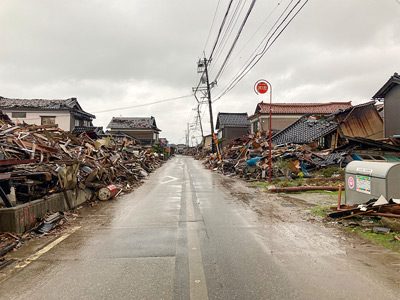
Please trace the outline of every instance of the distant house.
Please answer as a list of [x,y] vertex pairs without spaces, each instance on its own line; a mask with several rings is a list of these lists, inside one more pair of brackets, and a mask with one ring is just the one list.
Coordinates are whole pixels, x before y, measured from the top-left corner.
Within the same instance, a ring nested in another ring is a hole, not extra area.
[[372,98],[378,100],[383,100],[384,106],[383,110],[384,128],[384,133],[385,137],[400,137],[400,80],[400,76],[398,73],[394,73],[389,79],[379,90]]
[[79,104],[76,98],[71,98],[63,100],[31,99],[15,99],[5,98],[0,96],[0,109],[9,116],[14,123],[23,123],[41,125],[50,125],[57,124],[58,127],[66,131],[72,131],[77,127],[93,127],[92,122],[95,116],[84,111]]
[[176,150],[178,154],[182,154],[183,152],[188,146],[184,144],[177,144],[176,146]]
[[228,143],[233,139],[240,137],[249,133],[250,129],[250,124],[247,113],[218,113],[216,126],[218,137],[218,139],[222,141],[222,146],[224,146]]
[[260,131],[269,131],[269,117],[270,107],[272,111],[272,130],[276,133],[300,119],[304,114],[311,114],[328,115],[340,110],[344,110],[352,107],[351,101],[346,102],[339,102],[317,103],[274,103],[270,106],[270,104],[262,102],[257,104],[254,114],[248,118],[251,124],[251,134]]
[[107,127],[109,129],[109,133],[123,133],[128,135],[134,138],[139,141],[143,145],[153,145],[159,141],[159,134],[161,131],[157,126],[155,119],[152,115],[151,117],[113,117]]

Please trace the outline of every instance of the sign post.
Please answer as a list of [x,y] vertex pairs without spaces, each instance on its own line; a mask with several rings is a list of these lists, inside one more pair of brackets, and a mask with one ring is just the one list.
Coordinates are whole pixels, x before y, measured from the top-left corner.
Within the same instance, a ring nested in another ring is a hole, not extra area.
[[269,136],[268,140],[269,148],[268,171],[268,181],[271,182],[272,180],[272,85],[266,80],[258,80],[255,85],[254,88],[256,94],[264,94],[268,92],[269,89],[270,98],[269,113]]

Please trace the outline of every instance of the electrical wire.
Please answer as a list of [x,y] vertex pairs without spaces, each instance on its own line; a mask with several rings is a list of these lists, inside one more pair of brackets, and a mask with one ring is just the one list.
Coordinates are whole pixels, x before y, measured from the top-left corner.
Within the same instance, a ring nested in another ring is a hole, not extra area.
[[215,20],[217,13],[220,3],[220,0],[218,0],[217,6],[214,14],[211,26],[204,46],[203,53],[205,53],[205,50],[207,46],[212,30],[213,26],[214,26]]
[[142,107],[148,106],[161,103],[184,99],[193,96],[193,94],[191,94],[189,95],[181,96],[177,97],[164,99],[158,100],[152,102],[141,104],[130,106],[123,107],[110,109],[93,112],[96,113],[103,113],[108,112],[121,110],[133,108]]
[[250,63],[240,72],[234,78],[224,91],[212,102],[214,102],[218,100],[227,93],[235,87],[243,78],[243,77],[249,73],[271,47],[283,32],[304,7],[308,2],[308,0],[306,0],[300,8],[294,14],[270,43],[269,42],[277,31],[284,23],[293,11],[297,5],[302,1],[299,0],[296,4],[291,10],[285,18],[279,25],[271,36],[268,40],[264,47],[262,51],[258,53],[252,58]]
[[[249,58],[245,63],[244,65],[240,70],[233,78],[230,83],[229,83],[225,89],[226,89],[234,82],[236,78],[240,76],[240,75],[251,63],[253,61],[258,50],[262,45],[276,26],[280,21],[285,14],[287,12],[294,0],[291,0],[285,8],[269,30],[255,49],[251,54]],[[217,100],[225,94],[223,93],[222,93],[216,98],[215,102]],[[269,40],[268,39],[266,44],[267,44]],[[276,27],[279,28],[279,27],[280,26]]]
[[[260,50],[258,50],[262,45],[264,42],[266,46],[270,40],[279,28],[285,21],[291,13],[300,2],[302,0],[299,0],[277,27],[276,26],[280,21],[290,7],[294,0],[291,0],[284,10],[282,12],[278,18],[264,37],[259,44],[252,53],[249,58],[245,63],[244,65],[237,74],[236,74],[228,85],[226,89],[228,89],[235,81],[251,64],[255,59],[257,55],[256,53]],[[215,101],[219,99],[221,95],[217,97]],[[270,38],[267,37],[271,34]],[[272,30],[274,30],[275,26],[276,27],[275,31]],[[271,33],[272,31],[273,31],[272,35]],[[266,42],[264,41],[267,40]]]
[[[227,68],[231,65],[234,60],[235,62],[235,58],[240,55],[243,51],[249,44],[250,42],[256,35],[267,22],[271,17],[276,10],[281,4],[283,0],[279,0],[277,4],[274,8],[266,17],[260,25],[247,41],[245,42],[243,46],[232,59],[231,59],[227,65]],[[259,44],[256,49],[260,46]]]
[[243,20],[238,32],[224,61],[220,69],[215,77],[214,81],[217,82],[218,79],[221,75],[225,67],[228,60],[232,53],[233,49],[234,49],[241,34],[244,27],[247,22],[249,16],[254,7],[256,0],[252,0],[252,1],[246,14],[244,20]]
[[224,27],[226,20],[227,17],[229,13],[233,0],[230,0],[222,22],[219,29],[218,34],[215,41],[210,54],[209,59],[210,60],[212,59],[213,55],[214,52],[221,34],[222,30]]
[[211,65],[210,70],[212,70],[213,66],[216,65],[228,41],[230,36],[232,33],[235,26],[244,7],[246,2],[246,0],[243,3],[243,5],[241,5],[243,0],[239,0],[231,17],[227,27],[226,28],[222,36],[221,41],[218,45],[215,51],[212,67]]

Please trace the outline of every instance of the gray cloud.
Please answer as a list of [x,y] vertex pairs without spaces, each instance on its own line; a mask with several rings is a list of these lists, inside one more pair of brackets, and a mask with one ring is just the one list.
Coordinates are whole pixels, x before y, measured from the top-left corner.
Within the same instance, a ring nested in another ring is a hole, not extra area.
[[[131,106],[161,99],[189,94],[197,82],[196,61],[201,56],[215,9],[216,1],[141,0],[95,1],[9,1],[1,0],[0,19],[0,95],[10,97],[41,98],[63,98],[76,96],[86,111],[94,112],[110,108]],[[232,91],[215,104],[215,117],[218,111],[246,111],[250,114],[254,112],[255,104],[264,98],[254,95],[253,84],[257,79],[266,78],[273,83],[275,100],[280,102],[350,100],[357,102],[369,99],[394,71],[399,71],[400,33],[400,4],[395,0],[311,0],[305,8],[261,61]],[[137,116],[154,115],[165,136],[176,142],[181,142],[186,123],[193,120],[195,102],[192,98],[178,101],[109,113],[97,113],[96,125],[106,125],[112,115]],[[258,1],[240,40],[229,67],[220,79],[218,87],[212,91],[214,96],[218,95],[250,54],[272,22],[273,17],[250,39],[256,30],[276,4],[276,0]],[[221,4],[206,52],[214,40],[227,0],[221,0]],[[211,79],[215,74],[224,54],[211,70]],[[209,124],[204,119],[204,126],[209,132]],[[283,0],[280,9],[289,0]]]

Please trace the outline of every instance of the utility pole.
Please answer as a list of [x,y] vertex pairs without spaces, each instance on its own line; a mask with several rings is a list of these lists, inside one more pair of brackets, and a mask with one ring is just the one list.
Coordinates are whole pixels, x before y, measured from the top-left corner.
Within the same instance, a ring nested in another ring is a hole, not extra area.
[[187,123],[186,139],[186,144],[189,148],[190,145],[189,144],[189,138],[190,134],[189,123]]
[[196,94],[197,90],[194,90],[194,96],[198,104],[197,107],[197,117],[199,122],[202,138],[203,140],[204,138],[204,131],[203,131],[201,115],[200,108],[201,103],[198,98]]
[[200,104],[198,104],[197,109],[197,115],[199,122],[201,132],[202,138],[202,139],[204,138],[204,134],[203,130],[201,117],[200,112]]
[[216,146],[213,138],[214,132],[213,114],[212,109],[211,92],[209,80],[208,71],[208,66],[209,60],[208,62],[206,58],[204,58],[204,65],[205,69],[204,70],[206,78],[207,94],[208,102],[209,106],[210,124],[211,129],[212,147],[212,153],[215,153],[216,149]]
[[[197,72],[201,74],[200,82],[199,83],[197,87],[193,89],[194,94],[198,103],[200,103],[200,102],[197,98],[196,93],[200,90],[203,94],[204,98],[207,98],[209,107],[210,122],[212,142],[212,153],[216,153],[216,147],[215,142],[213,138],[214,131],[214,127],[212,107],[211,90],[212,84],[210,84],[209,79],[208,69],[208,65],[210,62],[210,60],[207,60],[204,56],[204,59],[199,59],[198,64]],[[207,85],[204,87],[199,87],[202,83]],[[200,121],[201,123],[200,113],[198,108],[198,113]],[[202,130],[202,126],[201,124],[201,128]]]

